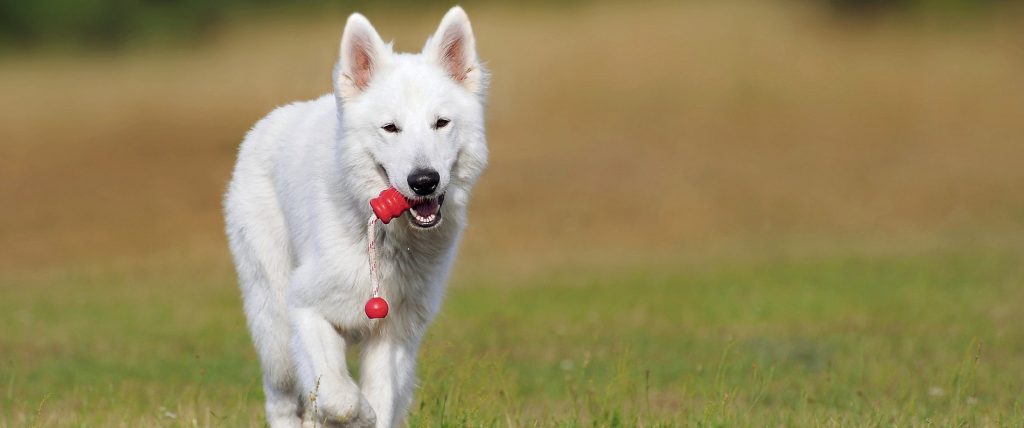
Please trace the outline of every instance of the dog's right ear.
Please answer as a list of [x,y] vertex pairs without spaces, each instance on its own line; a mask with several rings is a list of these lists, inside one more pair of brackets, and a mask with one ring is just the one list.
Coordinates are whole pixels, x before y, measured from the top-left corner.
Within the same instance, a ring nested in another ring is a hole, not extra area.
[[480,95],[484,94],[488,78],[487,74],[479,62],[475,47],[475,39],[469,19],[465,11],[460,6],[454,6],[446,13],[434,35],[426,42],[423,52],[427,57],[432,59],[447,73],[450,78],[471,92]]
[[343,100],[348,101],[354,98],[364,91],[370,84],[375,74],[389,59],[391,52],[391,46],[384,43],[375,29],[365,17],[358,13],[354,13],[348,18],[341,41],[339,61],[334,76],[336,91]]

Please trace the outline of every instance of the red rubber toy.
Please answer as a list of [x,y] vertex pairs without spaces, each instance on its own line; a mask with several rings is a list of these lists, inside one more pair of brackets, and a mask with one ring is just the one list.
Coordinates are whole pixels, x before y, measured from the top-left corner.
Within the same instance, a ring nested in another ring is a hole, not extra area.
[[381,220],[386,225],[394,218],[399,216],[411,207],[408,201],[396,188],[390,187],[380,193],[379,196],[370,200],[370,205],[377,218]]
[[378,297],[373,297],[367,301],[364,310],[368,318],[373,319],[379,319],[384,318],[387,316],[389,309],[388,304],[385,299]]

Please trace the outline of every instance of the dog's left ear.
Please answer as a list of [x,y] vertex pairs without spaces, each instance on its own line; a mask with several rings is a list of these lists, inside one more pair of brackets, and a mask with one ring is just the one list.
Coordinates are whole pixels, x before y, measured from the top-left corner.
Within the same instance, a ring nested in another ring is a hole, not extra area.
[[471,92],[480,95],[486,90],[487,76],[485,71],[480,64],[476,53],[474,36],[468,16],[461,7],[455,6],[449,10],[443,18],[439,27],[433,36],[427,42],[422,53],[434,61],[455,81]]
[[353,99],[366,90],[381,67],[389,60],[391,53],[391,46],[384,43],[370,22],[362,14],[354,13],[349,17],[341,40],[339,61],[336,67],[334,77],[336,90],[343,100],[348,101]]

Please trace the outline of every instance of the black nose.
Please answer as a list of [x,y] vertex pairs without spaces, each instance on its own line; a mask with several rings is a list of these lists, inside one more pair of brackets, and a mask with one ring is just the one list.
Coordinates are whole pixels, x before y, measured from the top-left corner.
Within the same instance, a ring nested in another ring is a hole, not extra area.
[[435,191],[440,180],[440,176],[438,172],[430,169],[418,169],[408,176],[408,184],[417,195],[424,196],[431,194]]

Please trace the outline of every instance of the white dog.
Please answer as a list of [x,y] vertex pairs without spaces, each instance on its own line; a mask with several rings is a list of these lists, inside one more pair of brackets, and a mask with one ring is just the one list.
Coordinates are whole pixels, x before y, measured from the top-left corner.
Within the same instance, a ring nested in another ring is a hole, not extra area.
[[[238,274],[248,323],[262,365],[267,417],[272,428],[318,424],[389,427],[401,424],[412,399],[417,351],[425,329],[438,311],[466,217],[470,190],[487,164],[483,103],[488,78],[476,55],[474,34],[465,11],[452,7],[420,54],[395,54],[363,16],[355,13],[348,19],[340,44],[340,59],[333,73],[334,93],[315,100],[280,107],[255,125],[243,142],[225,200],[227,231]],[[390,302],[390,314],[382,320],[369,320],[362,309],[371,292],[366,224],[371,212],[368,201],[390,186],[399,190],[413,205],[405,215],[376,230],[383,298]],[[346,347],[363,342],[359,384],[352,379],[346,365]]]

